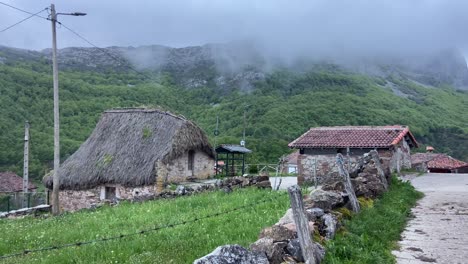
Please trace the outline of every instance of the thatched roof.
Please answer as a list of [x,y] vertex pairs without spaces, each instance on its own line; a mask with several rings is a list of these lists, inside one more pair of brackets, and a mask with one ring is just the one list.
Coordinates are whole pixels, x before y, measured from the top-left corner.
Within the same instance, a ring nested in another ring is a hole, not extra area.
[[[183,117],[159,110],[151,109],[119,109],[107,111],[103,114],[91,136],[81,145],[79,149],[64,162],[59,169],[60,189],[88,189],[103,184],[120,184],[126,186],[140,186],[153,184],[156,178],[155,165],[156,161],[160,160],[165,163],[191,150],[197,150],[205,152],[209,156],[214,157],[214,152],[204,132],[196,125]],[[52,188],[52,176],[44,178],[44,183],[48,188]]]

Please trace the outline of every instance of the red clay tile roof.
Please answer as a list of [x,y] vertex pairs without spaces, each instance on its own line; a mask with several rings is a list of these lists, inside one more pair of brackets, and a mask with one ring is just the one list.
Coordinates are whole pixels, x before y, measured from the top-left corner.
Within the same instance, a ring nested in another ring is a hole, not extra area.
[[449,156],[445,154],[437,153],[417,153],[412,155],[411,156],[412,164],[428,163],[427,164],[428,169],[455,169],[463,167],[468,166],[468,163],[458,160]]
[[416,153],[411,155],[411,160],[412,164],[418,164],[425,163],[439,156],[444,154],[436,153]]
[[[0,172],[0,192],[18,192],[22,191],[23,181],[23,179],[19,176],[12,172]],[[29,190],[32,190],[37,188],[34,184],[30,183],[29,184]]]
[[301,136],[288,145],[291,148],[344,148],[348,147],[359,148],[387,148],[399,143],[405,136],[408,136],[417,148],[417,143],[414,137],[406,126],[395,125],[393,126],[351,126],[329,127],[324,127],[312,128]]
[[288,164],[298,164],[298,158],[300,154],[299,150],[294,152],[288,155],[284,158],[284,162]]

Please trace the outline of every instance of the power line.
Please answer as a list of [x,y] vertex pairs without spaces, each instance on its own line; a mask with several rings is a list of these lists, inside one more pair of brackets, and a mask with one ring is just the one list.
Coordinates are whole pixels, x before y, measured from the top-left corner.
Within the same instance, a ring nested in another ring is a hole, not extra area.
[[0,33],[1,33],[21,23],[33,17],[38,15],[40,13],[44,12],[47,8],[44,9],[38,12],[33,14],[28,17],[17,22],[7,27],[0,31]]
[[25,13],[35,16],[48,20],[48,18],[46,17],[44,17],[37,14],[39,13],[35,14],[33,13],[16,7],[5,3],[4,2],[0,2],[0,4],[4,5],[5,6],[9,7],[22,12]]
[[138,70],[137,70],[133,67],[126,61],[114,55],[104,48],[101,48],[94,44],[90,41],[69,27],[65,25],[59,21],[57,21],[58,24],[62,26],[81,39],[93,47],[97,49],[109,57],[123,65],[127,67],[136,73],[141,75],[150,80],[154,79],[153,78],[153,77],[145,73]]
[[124,234],[92,240],[71,243],[59,245],[33,249],[27,249],[14,253],[0,256],[0,259],[4,259],[27,255],[27,254],[31,253],[61,249],[71,247],[75,247],[94,243],[103,242],[120,239],[132,236],[141,235],[151,232],[159,231],[159,230],[172,228],[183,225],[195,223],[201,220],[212,218],[231,213],[269,202],[275,201],[275,199],[279,197],[285,193],[279,193],[273,197],[262,199],[264,200],[257,201],[234,208],[211,214],[204,216],[198,217],[191,220],[183,221],[172,224],[162,225],[151,228],[138,231],[131,233]]

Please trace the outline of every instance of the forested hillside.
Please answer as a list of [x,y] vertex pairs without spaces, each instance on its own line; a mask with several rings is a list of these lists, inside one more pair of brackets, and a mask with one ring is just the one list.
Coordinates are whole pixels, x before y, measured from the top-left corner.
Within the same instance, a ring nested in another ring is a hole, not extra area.
[[[248,90],[234,87],[227,92],[209,84],[189,89],[180,86],[170,74],[145,72],[145,76],[132,71],[115,71],[111,68],[98,71],[63,69],[60,73],[61,140],[61,155],[63,160],[76,150],[92,131],[102,111],[116,107],[160,107],[183,115],[199,124],[214,141],[213,133],[216,123],[216,116],[219,116],[220,134],[217,139],[217,143],[237,143],[241,140],[243,126],[242,115],[246,110],[246,145],[255,152],[250,156],[250,162],[277,162],[278,157],[288,152],[287,143],[314,126],[355,125],[376,125],[397,124],[408,125],[421,143],[434,145],[438,151],[447,153],[459,159],[468,160],[468,93],[456,90],[448,86],[432,87],[423,85],[399,75],[384,78],[370,77],[329,67],[298,73],[283,68],[266,73],[264,77],[253,82]],[[53,156],[53,113],[51,65],[47,60],[18,59],[0,63],[0,170],[12,170],[21,174],[22,166],[24,121],[29,120],[31,124],[31,175],[36,179],[41,177],[51,168]]]

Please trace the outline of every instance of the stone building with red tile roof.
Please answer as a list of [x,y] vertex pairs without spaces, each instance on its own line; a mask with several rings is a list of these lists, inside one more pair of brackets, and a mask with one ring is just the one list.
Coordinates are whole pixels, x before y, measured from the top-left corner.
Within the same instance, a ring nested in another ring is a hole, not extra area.
[[298,158],[300,154],[299,151],[293,151],[295,152],[291,153],[283,158],[282,161],[282,171],[280,171],[284,174],[295,173],[297,173],[297,170]]
[[[22,192],[23,188],[23,180],[24,179],[12,172],[0,172],[0,193],[5,193]],[[31,192],[35,191],[37,188],[34,184],[30,183],[29,182],[28,190]]]
[[349,157],[349,166],[353,166],[360,157],[371,150],[377,150],[387,175],[402,168],[411,168],[411,148],[418,147],[418,143],[407,126],[395,125],[391,126],[348,126],[322,127],[312,128],[288,145],[290,148],[299,149],[300,154],[298,158],[298,174],[306,180],[310,180],[314,177],[322,178],[336,171],[335,159],[337,153],[342,153],[345,157]]
[[458,160],[448,155],[439,153],[416,153],[411,156],[412,166],[420,171],[427,172],[425,171],[436,173],[468,173],[468,163]]

